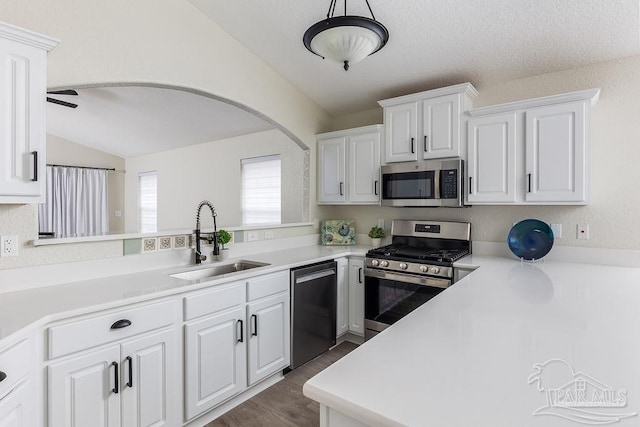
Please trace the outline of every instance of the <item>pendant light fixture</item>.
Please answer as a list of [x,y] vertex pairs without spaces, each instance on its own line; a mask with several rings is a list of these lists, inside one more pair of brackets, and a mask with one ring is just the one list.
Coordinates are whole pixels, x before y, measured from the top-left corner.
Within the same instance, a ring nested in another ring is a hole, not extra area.
[[344,16],[334,16],[337,0],[331,0],[327,18],[311,26],[304,34],[303,41],[306,48],[313,53],[324,58],[343,64],[344,70],[348,71],[350,65],[358,62],[384,47],[389,38],[389,33],[385,26],[376,20],[368,1],[365,0],[372,18],[347,15],[347,0],[344,0]]

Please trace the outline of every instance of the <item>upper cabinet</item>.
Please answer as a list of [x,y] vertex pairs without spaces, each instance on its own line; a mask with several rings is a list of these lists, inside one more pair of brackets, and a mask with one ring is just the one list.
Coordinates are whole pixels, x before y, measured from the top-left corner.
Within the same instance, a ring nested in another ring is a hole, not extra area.
[[318,193],[318,204],[380,204],[380,148],[382,133],[382,124],[322,134],[317,136],[318,144]]
[[471,108],[473,99],[477,96],[477,90],[469,83],[457,85],[385,100],[378,102],[384,109],[385,142],[385,163],[411,161],[460,156],[464,152],[461,148],[461,141],[463,113]]
[[46,98],[46,53],[58,44],[56,40],[0,22],[0,190],[0,203],[43,203],[45,198],[46,136],[45,106]]
[[469,111],[467,141],[468,139],[467,168],[468,190],[466,195],[468,204],[532,204],[555,205],[587,204],[589,197],[589,121],[591,108],[599,97],[599,88],[583,91],[476,109]]

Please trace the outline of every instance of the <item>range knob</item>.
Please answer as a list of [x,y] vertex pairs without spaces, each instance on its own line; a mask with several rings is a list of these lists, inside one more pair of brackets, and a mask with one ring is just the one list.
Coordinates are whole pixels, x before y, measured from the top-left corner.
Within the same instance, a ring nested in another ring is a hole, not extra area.
[[389,262],[385,260],[384,260],[380,262],[380,265],[383,267],[387,267],[389,266]]
[[371,260],[371,265],[375,267],[376,267],[380,264],[379,260],[375,259]]
[[419,270],[423,273],[427,273],[429,269],[427,266],[423,265],[422,264],[419,268]]
[[405,270],[409,267],[408,266],[406,263],[400,263],[399,266],[400,269]]
[[430,272],[434,274],[438,274],[440,272],[440,268],[436,267],[431,267],[430,270]]

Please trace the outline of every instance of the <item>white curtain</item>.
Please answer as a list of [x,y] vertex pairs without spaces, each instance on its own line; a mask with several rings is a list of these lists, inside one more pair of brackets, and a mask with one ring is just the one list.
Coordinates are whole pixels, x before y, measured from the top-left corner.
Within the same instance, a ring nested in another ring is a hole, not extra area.
[[47,190],[46,203],[39,205],[39,232],[53,232],[56,237],[68,237],[102,235],[108,233],[108,182],[107,170],[59,166],[47,166]]

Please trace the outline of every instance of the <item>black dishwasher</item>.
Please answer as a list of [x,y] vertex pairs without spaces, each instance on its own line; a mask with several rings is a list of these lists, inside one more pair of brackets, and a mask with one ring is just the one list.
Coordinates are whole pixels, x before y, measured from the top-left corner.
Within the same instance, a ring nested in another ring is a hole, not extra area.
[[336,344],[336,308],[337,282],[336,277],[337,265],[336,261],[330,261],[291,269],[291,370],[296,368],[323,353]]

